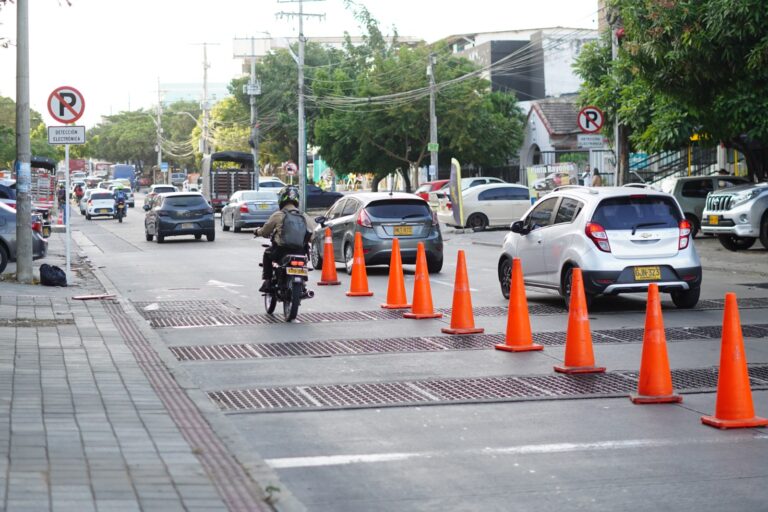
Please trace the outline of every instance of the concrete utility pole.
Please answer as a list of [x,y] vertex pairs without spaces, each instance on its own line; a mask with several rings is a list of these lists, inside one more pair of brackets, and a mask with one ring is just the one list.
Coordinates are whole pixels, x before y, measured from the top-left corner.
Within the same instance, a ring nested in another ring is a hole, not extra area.
[[437,122],[435,106],[436,86],[434,73],[435,55],[430,53],[427,69],[427,73],[430,83],[430,101],[429,99],[430,114],[430,170],[434,169],[434,179],[431,172],[427,174],[429,180],[436,179],[438,174],[438,153]]
[[279,3],[299,3],[299,13],[280,12],[276,15],[279,17],[290,17],[294,16],[298,17],[299,25],[299,33],[298,78],[298,165],[300,196],[300,208],[303,212],[306,208],[306,175],[307,171],[306,152],[306,136],[304,102],[304,52],[306,40],[303,31],[303,21],[305,17],[323,18],[325,14],[314,14],[304,13],[303,4],[306,1],[324,1],[322,0],[279,0]]
[[209,65],[207,57],[207,47],[208,43],[203,43],[204,58],[203,65],[203,99],[202,106],[203,116],[202,139],[202,154],[205,155],[210,153],[209,142],[209,116],[208,89],[207,80]]
[[[156,113],[157,114],[156,125],[156,141],[157,161],[158,171],[162,173],[162,127],[161,123],[162,111],[162,100],[160,86],[160,81],[158,76],[158,101]],[[170,172],[167,172],[165,176],[165,181],[168,185],[171,183],[170,176]]]
[[16,216],[17,270],[17,282],[28,284],[33,283],[31,212],[31,199],[30,195],[31,175],[30,109],[29,104],[29,5],[28,0],[17,0],[17,74],[16,107],[16,189],[17,193]]

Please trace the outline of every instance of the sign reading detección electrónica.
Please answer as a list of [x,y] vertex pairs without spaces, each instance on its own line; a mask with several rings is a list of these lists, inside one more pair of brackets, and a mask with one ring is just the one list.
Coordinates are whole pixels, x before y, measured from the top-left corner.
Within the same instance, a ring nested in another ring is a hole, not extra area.
[[48,129],[48,143],[53,145],[72,144],[85,144],[86,140],[85,130],[85,126],[50,126]]
[[76,122],[84,114],[85,103],[82,95],[76,88],[69,86],[62,86],[55,89],[50,95],[48,99],[48,110],[51,116],[59,122],[67,124]]

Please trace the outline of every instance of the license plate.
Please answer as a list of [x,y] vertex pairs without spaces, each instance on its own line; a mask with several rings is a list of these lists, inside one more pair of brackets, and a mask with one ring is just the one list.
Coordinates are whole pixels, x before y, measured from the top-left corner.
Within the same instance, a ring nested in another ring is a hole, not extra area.
[[648,266],[644,267],[634,267],[634,276],[636,281],[646,281],[661,280],[661,276],[660,267],[656,266]]
[[193,229],[197,226],[193,223],[185,223],[181,224],[181,229]]
[[98,213],[108,213],[112,210],[108,209],[102,208],[104,209],[100,209],[99,208]]
[[397,236],[411,236],[413,233],[413,227],[411,226],[395,226],[394,229],[394,235]]
[[719,216],[717,215],[710,215],[709,218],[709,224],[712,225],[718,225],[719,223]]
[[265,203],[258,203],[258,209],[267,209],[269,208],[269,204]]
[[286,269],[286,273],[289,275],[303,276],[307,276],[308,274],[307,269],[305,268],[294,268],[290,267]]

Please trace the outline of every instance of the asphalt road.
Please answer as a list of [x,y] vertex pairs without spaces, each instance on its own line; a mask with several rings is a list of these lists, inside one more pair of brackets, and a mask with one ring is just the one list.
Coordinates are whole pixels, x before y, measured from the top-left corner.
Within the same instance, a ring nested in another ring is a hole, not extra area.
[[[720,339],[710,329],[722,324],[722,312],[715,301],[700,309],[679,312],[664,295],[664,325],[674,333],[668,341],[670,363],[684,389],[684,402],[676,405],[636,406],[626,398],[640,365],[644,296],[598,299],[590,312],[591,327],[603,341],[594,345],[597,363],[609,368],[606,378],[555,377],[551,365],[562,362],[564,346],[554,340],[540,353],[512,354],[491,349],[495,337],[505,332],[506,316],[495,270],[505,232],[461,233],[446,228],[446,263],[442,273],[430,277],[435,308],[450,308],[457,250],[465,249],[478,326],[484,327],[486,336],[463,342],[439,333],[450,319],[416,321],[381,317],[379,304],[386,298],[387,268],[368,270],[372,298],[346,298],[349,279],[338,266],[342,286],[313,288],[317,295],[301,305],[299,324],[265,323],[263,300],[258,292],[262,244],[249,233],[217,232],[216,242],[169,238],[164,244],[144,241],[142,209],[130,209],[127,221],[74,219],[73,240],[147,319],[182,318],[177,327],[155,329],[169,349],[197,354],[226,345],[239,345],[239,359],[219,353],[223,360],[180,362],[180,368],[207,394],[233,390],[240,400],[253,399],[244,408],[231,410],[212,399],[253,449],[276,471],[282,481],[309,510],[338,511],[443,510],[765,510],[768,506],[768,433],[758,429],[721,431],[700,425],[699,416],[714,412],[713,369],[719,363]],[[719,301],[728,290],[736,292],[740,300],[768,298],[768,251],[758,248],[742,253],[725,252],[713,238],[695,240],[705,267],[702,300]],[[556,295],[528,293],[534,339],[555,340],[566,330],[567,318]],[[753,396],[757,415],[768,416],[768,329],[753,328],[745,344],[749,364],[759,371]],[[740,310],[744,326],[768,324],[768,302],[756,300]],[[414,267],[406,266],[406,289],[411,297]],[[204,327],[185,319],[203,319]],[[228,325],[237,317],[246,325]]]

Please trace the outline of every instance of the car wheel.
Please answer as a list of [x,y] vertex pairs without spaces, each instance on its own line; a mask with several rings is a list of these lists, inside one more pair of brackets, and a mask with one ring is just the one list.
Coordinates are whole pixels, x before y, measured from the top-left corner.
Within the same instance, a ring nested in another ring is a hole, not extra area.
[[354,253],[352,244],[346,243],[344,250],[344,256],[345,266],[347,274],[352,275],[352,269],[354,257]]
[[224,215],[222,213],[221,218],[221,222],[222,230],[226,232],[230,231],[230,227],[225,223],[224,219]]
[[[564,270],[563,275],[561,289],[561,295],[565,302],[566,309],[570,309],[570,304],[572,284],[573,272],[575,266],[569,266]],[[593,302],[594,295],[585,292],[585,300],[587,308],[590,308]]]
[[696,306],[700,296],[700,287],[695,289],[693,289],[682,291],[676,291],[671,293],[671,297],[673,302],[678,309],[690,309]]
[[215,231],[212,231],[206,234],[206,238],[208,242],[213,242],[215,239]]
[[759,237],[762,245],[768,250],[768,212],[763,214],[760,226],[760,233]]
[[159,234],[159,232],[156,236],[158,245],[159,244],[164,243],[165,239],[166,238],[162,235]]
[[505,299],[509,299],[510,295],[510,283],[512,266],[512,262],[509,258],[505,258],[499,265],[498,275],[502,294]]
[[486,216],[480,213],[474,213],[468,218],[467,223],[467,227],[471,228],[476,231],[485,229],[489,225],[488,219]]
[[428,269],[428,273],[432,274],[434,273],[438,273],[442,270],[443,264],[443,257],[432,259],[428,259],[427,264]]
[[0,245],[0,273],[2,273],[5,269],[8,263],[9,257],[8,253],[6,249],[3,245]]
[[153,240],[154,236],[145,232],[145,237],[147,242],[151,242]]
[[718,238],[722,246],[728,250],[733,251],[746,250],[752,247],[756,241],[756,238],[744,237],[739,237],[732,235],[718,235]]
[[198,234],[200,233],[194,235],[195,240],[201,240],[202,236],[202,234]]
[[315,269],[322,268],[323,259],[320,253],[320,244],[314,239],[311,244],[311,251],[310,255],[312,264]]
[[700,232],[700,222],[696,216],[692,214],[686,214],[686,218],[691,224],[691,238],[696,238]]

